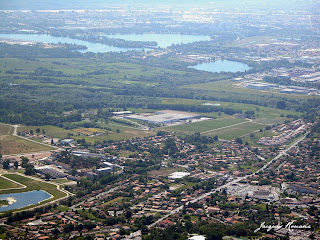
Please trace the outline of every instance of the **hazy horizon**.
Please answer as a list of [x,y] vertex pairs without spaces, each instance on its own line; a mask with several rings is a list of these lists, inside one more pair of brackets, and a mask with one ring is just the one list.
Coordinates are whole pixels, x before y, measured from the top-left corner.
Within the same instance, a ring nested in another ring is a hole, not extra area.
[[79,0],[81,1],[73,0],[68,1],[60,0],[48,0],[44,1],[34,0],[15,0],[9,1],[5,0],[0,3],[0,10],[56,10],[79,9],[102,9],[110,7],[118,7],[126,5],[129,7],[136,7],[141,8],[148,7],[153,7],[157,8],[162,7],[180,7],[184,8],[193,7],[205,8],[226,7],[248,6],[249,7],[271,7],[276,6],[282,8],[293,8],[299,6],[303,6],[312,8],[313,4],[318,4],[312,0],[305,1],[301,0],[284,0],[280,2],[275,0],[270,1],[260,0],[248,0],[244,1],[234,0],[205,0],[200,2],[196,0],[187,0],[183,1],[177,0],[163,0],[159,1],[137,0],[121,0],[117,1],[111,0],[96,0],[92,1],[88,0]]

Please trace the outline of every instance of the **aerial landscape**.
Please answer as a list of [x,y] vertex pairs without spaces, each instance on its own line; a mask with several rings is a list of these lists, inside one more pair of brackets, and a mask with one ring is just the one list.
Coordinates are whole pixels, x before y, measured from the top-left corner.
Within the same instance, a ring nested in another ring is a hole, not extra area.
[[206,1],[184,0],[137,1],[123,0],[71,0],[67,1],[5,0],[0,2],[0,239],[77,239],[196,240],[240,240],[253,239],[306,240],[320,239],[320,40],[320,2],[312,0],[216,0]]

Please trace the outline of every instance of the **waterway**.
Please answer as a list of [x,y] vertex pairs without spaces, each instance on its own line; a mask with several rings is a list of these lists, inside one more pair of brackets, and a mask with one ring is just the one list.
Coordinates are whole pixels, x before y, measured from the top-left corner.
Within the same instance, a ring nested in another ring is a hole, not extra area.
[[225,60],[220,60],[218,61],[210,62],[206,63],[202,63],[194,66],[190,66],[189,68],[193,68],[199,70],[216,73],[225,72],[243,72],[251,69],[251,67],[246,64],[240,62]]
[[4,194],[0,195],[0,200],[7,200],[9,203],[9,205],[0,207],[0,212],[1,212],[18,209],[29,206],[30,205],[38,204],[40,202],[50,198],[51,196],[50,194],[42,190],[38,190],[40,191],[33,191],[20,193]]
[[[29,41],[50,43],[53,44],[64,43],[82,45],[86,46],[88,50],[80,50],[80,52],[92,52],[96,53],[101,52],[123,52],[131,50],[144,50],[141,48],[124,48],[116,47],[99,43],[93,43],[81,40],[64,37],[59,37],[43,34],[0,34],[0,38],[7,38],[19,40],[24,40]],[[118,34],[116,35],[103,35],[109,37],[116,38],[133,41],[153,41],[157,42],[158,46],[156,47],[165,48],[174,44],[185,44],[200,41],[206,41],[211,40],[209,36],[192,35],[170,34],[146,34],[126,35],[122,35]]]
[[112,38],[116,38],[125,40],[130,41],[146,41],[153,42],[151,41],[157,42],[158,46],[156,47],[165,48],[166,48],[174,44],[185,44],[202,41],[208,41],[210,40],[210,36],[200,35],[193,35],[171,34],[155,34],[148,33],[144,34],[123,34],[107,35],[103,35]]
[[81,40],[68,38],[66,37],[59,37],[43,34],[0,34],[0,38],[8,38],[20,40],[24,40],[38,42],[42,42],[54,44],[63,43],[81,45],[87,46],[87,50],[79,50],[82,52],[92,52],[96,53],[101,52],[101,53],[106,52],[123,52],[131,50],[141,50],[143,49],[127,48],[121,48],[102,44],[98,43],[93,43]]

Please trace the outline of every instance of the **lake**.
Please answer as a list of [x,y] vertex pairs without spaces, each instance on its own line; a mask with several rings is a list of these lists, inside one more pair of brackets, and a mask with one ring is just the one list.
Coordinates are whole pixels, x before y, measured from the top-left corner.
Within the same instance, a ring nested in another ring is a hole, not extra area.
[[211,72],[215,73],[224,72],[242,72],[252,69],[248,65],[240,62],[225,60],[220,60],[218,61],[210,62],[206,63],[202,63],[194,66],[190,66],[189,68],[193,68],[199,70]]
[[50,198],[52,195],[42,190],[38,191],[33,191],[20,193],[4,194],[0,195],[0,200],[6,200],[10,203],[12,203],[7,206],[4,206],[0,207],[0,212],[1,212],[18,209],[31,205],[37,204],[40,202]]
[[[93,43],[81,40],[64,37],[59,37],[43,34],[0,34],[0,38],[8,38],[20,40],[26,40],[30,41],[51,43],[53,44],[64,43],[82,45],[86,46],[89,49],[85,50],[81,50],[80,52],[92,52],[96,53],[101,52],[123,52],[131,50],[144,50],[141,48],[123,48],[97,43]],[[184,44],[189,43],[200,41],[206,41],[211,40],[209,36],[184,35],[178,34],[148,34],[126,35],[103,35],[111,38],[116,38],[133,41],[156,41],[161,48],[165,48],[173,44],[177,44],[184,43]]]
[[112,38],[116,38],[125,40],[130,41],[153,41],[157,42],[158,46],[156,47],[165,48],[166,48],[174,44],[182,44],[180,43],[186,44],[201,41],[208,41],[210,40],[210,36],[198,35],[193,35],[171,34],[155,34],[148,33],[144,34],[123,34],[107,35],[103,35]]
[[96,53],[101,52],[123,52],[131,50],[141,50],[143,49],[127,48],[123,48],[115,47],[98,43],[93,43],[81,40],[68,38],[66,37],[58,37],[49,35],[41,34],[0,34],[0,38],[8,38],[20,40],[25,40],[39,42],[43,42],[55,44],[62,43],[74,44],[87,46],[88,50],[82,50],[79,52],[92,52]]

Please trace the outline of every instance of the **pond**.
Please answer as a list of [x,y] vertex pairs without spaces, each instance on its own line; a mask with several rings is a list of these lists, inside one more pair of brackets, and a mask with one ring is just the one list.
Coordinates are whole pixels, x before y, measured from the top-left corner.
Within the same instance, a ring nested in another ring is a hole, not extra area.
[[0,195],[0,200],[4,200],[8,201],[9,205],[0,207],[0,212],[1,212],[18,209],[21,208],[31,205],[37,204],[42,201],[46,200],[52,197],[52,195],[51,195],[45,191],[41,190],[37,191],[34,191],[19,193],[4,194]]
[[240,62],[225,60],[220,60],[218,61],[210,62],[206,63],[202,63],[194,66],[190,66],[189,68],[193,68],[199,70],[211,72],[215,73],[226,72],[242,72],[252,69],[248,65]]
[[125,40],[130,41],[148,41],[153,42],[151,41],[157,42],[158,46],[156,47],[165,48],[166,48],[174,44],[182,44],[180,43],[186,44],[201,41],[208,41],[211,39],[210,36],[200,35],[193,35],[171,34],[157,34],[148,33],[144,34],[123,34],[107,35],[103,35],[112,38],[116,38]]

